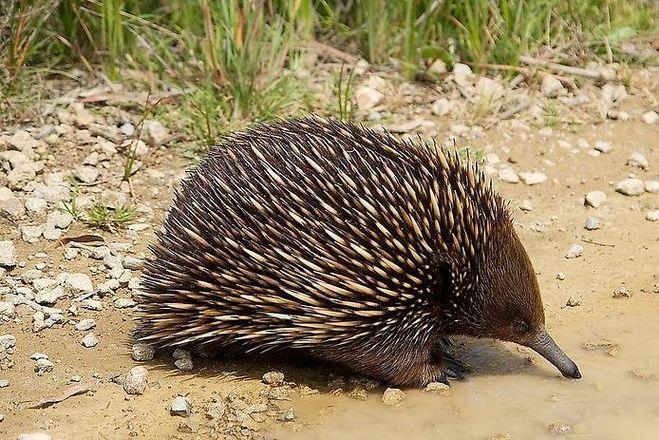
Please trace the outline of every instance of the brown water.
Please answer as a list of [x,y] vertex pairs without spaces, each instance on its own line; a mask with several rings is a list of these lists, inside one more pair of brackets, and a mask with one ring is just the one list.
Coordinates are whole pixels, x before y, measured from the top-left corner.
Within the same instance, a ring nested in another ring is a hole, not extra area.
[[[659,326],[657,298],[646,297],[638,300],[632,306],[609,308],[606,318],[593,325],[586,317],[576,316],[550,328],[563,347],[578,363],[585,377],[578,381],[564,379],[547,362],[535,355],[533,363],[524,360],[527,349],[496,343],[486,343],[472,348],[465,359],[476,368],[474,372],[465,382],[452,382],[450,396],[434,395],[418,390],[408,390],[406,398],[399,407],[388,407],[382,404],[379,392],[371,394],[365,403],[347,398],[338,399],[325,395],[311,397],[295,406],[301,419],[323,419],[316,427],[297,433],[280,433],[277,437],[304,440],[321,439],[419,439],[432,438],[487,439],[499,433],[509,434],[515,439],[556,438],[547,426],[554,422],[571,426],[573,431],[563,437],[573,439],[594,439],[655,438],[659,433]],[[579,340],[601,343],[620,341],[634,341],[618,348],[607,346],[587,349],[580,347]]]

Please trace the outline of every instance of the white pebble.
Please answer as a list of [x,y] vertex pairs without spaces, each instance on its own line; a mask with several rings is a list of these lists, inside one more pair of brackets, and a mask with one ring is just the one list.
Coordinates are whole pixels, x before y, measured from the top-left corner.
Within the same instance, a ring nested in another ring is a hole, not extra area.
[[573,244],[568,250],[565,255],[565,258],[570,259],[572,259],[577,258],[582,256],[584,250],[583,246],[582,246],[578,244]]

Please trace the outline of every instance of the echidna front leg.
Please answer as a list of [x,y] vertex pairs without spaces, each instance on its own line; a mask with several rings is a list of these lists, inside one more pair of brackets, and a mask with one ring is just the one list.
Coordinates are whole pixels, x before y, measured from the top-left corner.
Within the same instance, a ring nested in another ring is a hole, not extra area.
[[434,381],[448,383],[448,379],[457,380],[463,380],[468,370],[465,364],[455,358],[448,350],[453,345],[448,337],[441,337],[433,346],[430,353],[430,362],[434,369]]

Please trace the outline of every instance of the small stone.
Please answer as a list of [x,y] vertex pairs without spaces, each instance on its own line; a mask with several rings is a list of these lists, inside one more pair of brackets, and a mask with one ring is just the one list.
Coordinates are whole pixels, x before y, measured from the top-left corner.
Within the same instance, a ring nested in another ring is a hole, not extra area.
[[621,286],[617,288],[616,288],[613,293],[613,298],[631,298],[633,294],[632,292],[628,290],[625,286]]
[[547,179],[546,175],[540,172],[519,172],[519,176],[523,183],[527,185],[534,185],[542,183],[546,181]]
[[194,366],[191,352],[187,350],[181,349],[175,349],[173,353],[173,357],[177,360],[174,363],[177,368],[182,371],[188,371],[192,370]]
[[88,318],[89,319],[84,319],[75,324],[74,328],[78,331],[88,331],[96,327],[96,323],[94,319]]
[[12,267],[16,266],[17,261],[17,257],[15,247],[12,241],[5,240],[7,241],[0,241],[0,267]]
[[573,244],[568,250],[565,255],[566,260],[567,259],[572,259],[577,258],[582,256],[584,250],[583,246],[582,246],[578,244]]
[[571,307],[576,307],[581,305],[581,301],[574,297],[575,296],[570,296],[566,303],[566,306]]
[[645,191],[652,194],[659,194],[659,180],[649,180],[645,181]]
[[445,98],[440,98],[433,102],[431,110],[434,115],[440,116],[444,116],[450,113],[452,106],[451,102]]
[[178,396],[171,402],[170,413],[173,417],[174,416],[188,417],[191,413],[191,403],[188,398],[182,396]]
[[215,400],[209,404],[206,411],[206,416],[211,419],[215,419],[216,420],[222,418],[225,412],[225,405],[220,400]]
[[262,382],[265,384],[276,386],[283,384],[284,380],[284,373],[277,371],[271,371],[265,373],[262,378]]
[[40,359],[49,359],[49,358],[46,354],[38,352],[34,352],[30,357],[31,360],[35,360],[36,361]]
[[37,374],[37,375],[41,376],[45,373],[50,372],[52,372],[54,368],[54,364],[49,360],[47,359],[41,358],[36,360],[36,364],[35,365],[34,370]]
[[81,341],[81,344],[86,348],[91,348],[95,347],[98,343],[97,339],[93,333],[87,333],[89,334],[85,335]]
[[611,143],[604,141],[597,141],[596,140],[594,149],[602,153],[609,153],[613,151],[613,147]]
[[566,274],[562,272],[558,272],[556,276],[557,279],[561,281],[565,280],[566,278]]
[[13,317],[15,312],[15,305],[10,302],[2,301],[4,302],[0,302],[0,316],[11,317]]
[[541,91],[544,96],[549,98],[553,98],[567,93],[561,82],[552,75],[550,74],[545,74],[542,79],[541,87]]
[[347,394],[347,396],[353,399],[358,400],[365,401],[368,397],[368,393],[364,386],[360,385],[355,385]]
[[382,400],[385,405],[391,406],[400,404],[405,398],[405,393],[401,390],[397,388],[387,388],[384,392],[382,396]]
[[168,131],[160,121],[154,120],[148,120],[144,122],[143,128],[146,133],[147,142],[154,147],[159,147],[165,143],[169,136]]
[[42,234],[44,229],[44,225],[29,226],[31,225],[24,225],[20,226],[21,236],[24,241],[31,243],[37,242]]
[[522,200],[524,201],[520,202],[519,207],[522,211],[524,211],[528,212],[533,210],[533,208],[532,204],[530,200]]
[[289,422],[294,421],[296,416],[295,415],[294,409],[292,407],[288,409],[288,410],[278,417],[278,420],[284,422]]
[[9,188],[4,187],[0,187],[0,214],[5,213],[11,218],[17,219],[23,216],[25,212],[25,207],[22,201],[17,197],[13,193]]
[[659,120],[659,115],[657,112],[653,111],[649,111],[642,114],[641,118],[645,124],[654,124],[658,122]]
[[659,221],[659,210],[652,210],[647,212],[645,218],[646,220],[651,222],[655,222]]
[[88,310],[98,311],[102,310],[103,306],[101,301],[89,298],[80,302],[81,307]]
[[127,269],[135,270],[143,268],[142,267],[143,263],[141,259],[131,256],[125,256],[123,262],[123,266]]
[[606,194],[602,191],[591,191],[586,194],[584,200],[584,204],[591,207],[596,208],[602,205],[602,203],[606,202],[607,198]]
[[431,382],[427,384],[425,388],[425,392],[430,392],[439,394],[446,395],[450,394],[451,391],[449,386],[443,383],[439,382]]
[[135,343],[132,347],[132,359],[136,361],[149,361],[153,359],[155,354],[155,348],[149,345],[142,343]]
[[586,230],[596,230],[600,228],[600,220],[596,217],[592,217],[592,216],[586,218],[584,226]]
[[126,136],[131,136],[135,133],[135,128],[132,123],[128,122],[124,122],[119,128],[122,134]]
[[36,214],[40,214],[44,212],[48,205],[46,200],[41,198],[33,197],[28,197],[25,202],[25,206],[28,212]]
[[465,87],[471,86],[473,82],[474,75],[471,68],[467,65],[462,63],[457,63],[453,65],[452,74],[455,82],[460,86]]
[[16,346],[16,339],[14,335],[10,334],[5,334],[0,336],[0,350],[7,350]]
[[70,226],[74,219],[72,215],[67,212],[55,211],[49,214],[48,213],[46,224],[61,229],[65,229]]
[[87,274],[81,273],[73,273],[68,276],[66,283],[75,293],[80,292],[84,293],[93,292],[94,290],[93,284],[91,278]]
[[649,163],[645,156],[641,153],[637,152],[633,152],[626,161],[626,165],[640,168],[646,171],[649,167]]
[[498,176],[503,182],[510,183],[514,184],[519,183],[520,179],[518,175],[512,167],[506,164],[502,164],[498,171]]
[[80,181],[84,183],[91,184],[97,181],[100,173],[95,167],[87,166],[77,166],[73,172],[73,175]]
[[635,178],[629,178],[619,182],[616,186],[616,191],[624,195],[631,196],[639,196],[645,192],[645,186],[643,181],[639,179]]
[[49,290],[42,290],[38,292],[35,296],[35,302],[41,305],[54,305],[62,297],[66,295],[63,289],[59,286]]
[[552,423],[547,426],[547,429],[550,434],[559,435],[563,435],[568,434],[572,432],[572,427],[569,425],[564,424],[555,422]]
[[137,304],[134,300],[127,298],[118,298],[114,300],[113,304],[115,308],[120,309],[128,308],[133,307]]
[[364,111],[372,109],[380,103],[384,99],[385,95],[379,91],[371,87],[367,86],[360,86],[355,92],[355,99],[357,106],[360,110]]
[[143,394],[145,390],[147,385],[148,371],[145,367],[141,366],[136,366],[131,369],[127,374],[124,380],[123,387],[125,392],[130,395]]
[[24,433],[20,434],[17,438],[17,440],[52,440],[52,438],[49,434],[40,432],[35,432],[33,433]]
[[5,388],[9,386],[10,384],[10,382],[9,381],[5,379],[1,379],[0,382],[0,388]]

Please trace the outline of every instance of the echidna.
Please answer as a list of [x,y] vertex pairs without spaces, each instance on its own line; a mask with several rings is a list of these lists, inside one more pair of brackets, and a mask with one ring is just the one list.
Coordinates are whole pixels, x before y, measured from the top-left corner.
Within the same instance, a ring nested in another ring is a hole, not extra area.
[[466,369],[446,351],[449,337],[455,335],[495,338],[528,346],[554,364],[566,378],[581,378],[578,367],[559,348],[545,330],[543,307],[533,267],[514,229],[507,206],[474,164],[462,165],[459,155],[436,145],[397,140],[390,135],[351,124],[312,117],[260,125],[232,135],[211,151],[183,182],[145,266],[137,339],[157,346],[184,347],[211,352],[260,353],[277,350],[297,352],[344,365],[356,371],[391,384],[411,387],[462,376]]

